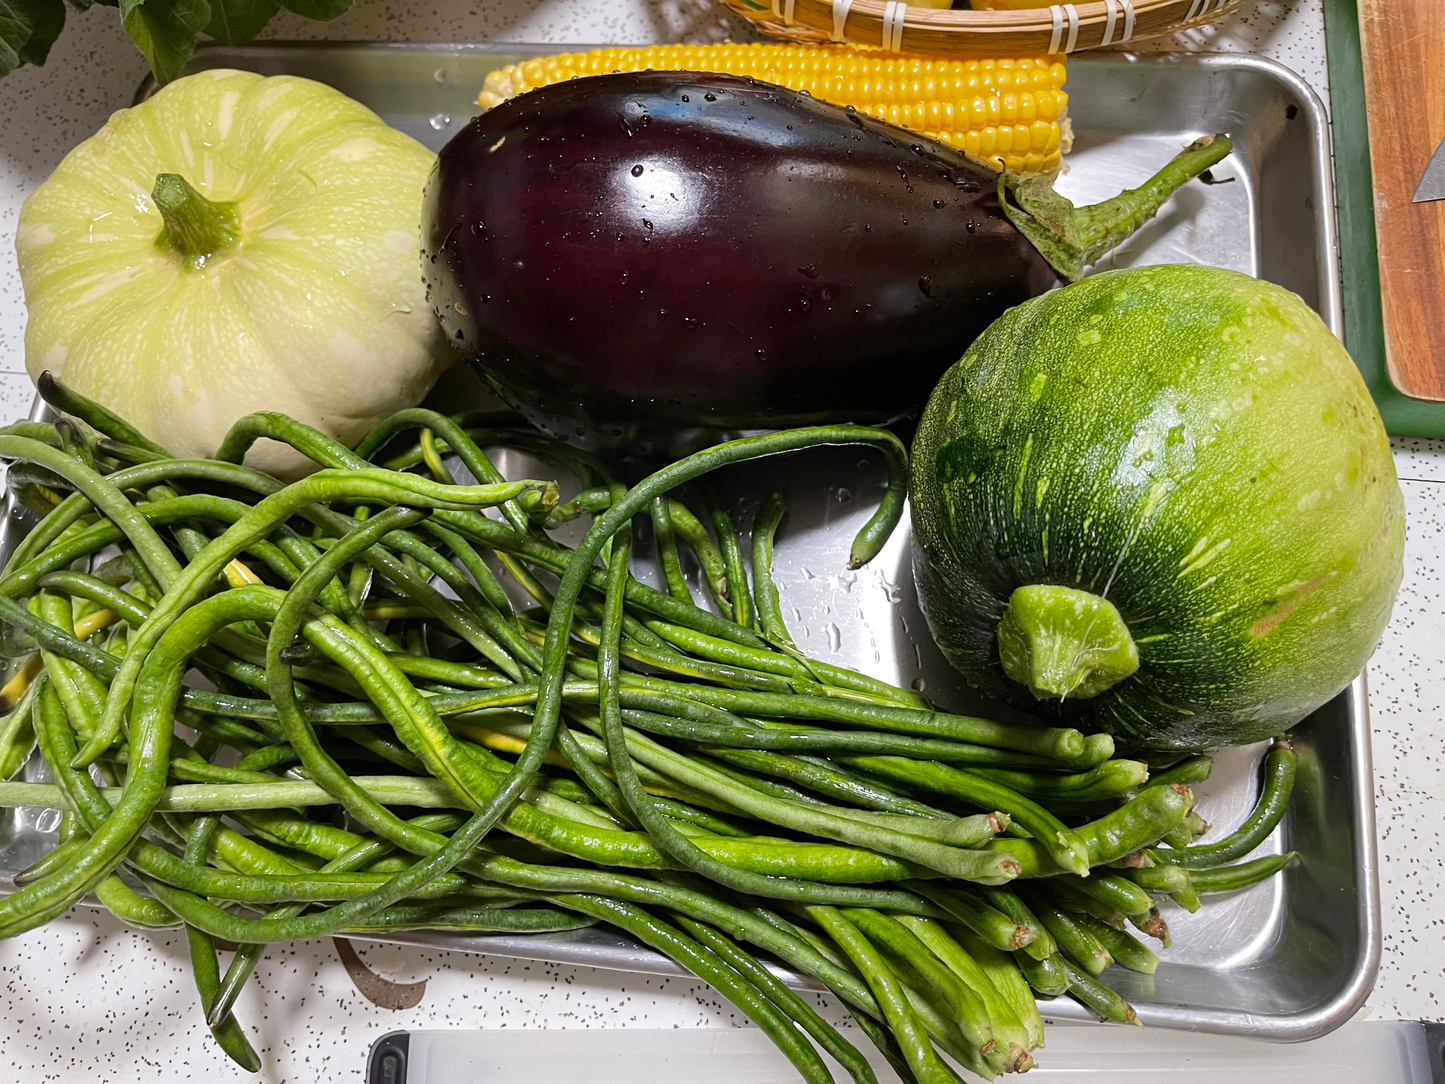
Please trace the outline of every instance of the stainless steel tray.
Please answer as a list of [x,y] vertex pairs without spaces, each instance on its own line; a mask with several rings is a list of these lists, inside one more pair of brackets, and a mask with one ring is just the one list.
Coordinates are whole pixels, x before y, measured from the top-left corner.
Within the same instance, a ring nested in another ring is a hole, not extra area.
[[[1236,153],[1213,171],[1216,185],[1191,184],[1166,205],[1159,217],[1109,259],[1110,266],[1171,262],[1206,262],[1267,278],[1299,292],[1338,334],[1341,320],[1327,124],[1321,104],[1305,82],[1272,61],[1240,56],[1118,56],[1071,57],[1068,87],[1076,140],[1060,190],[1088,202],[1140,181],[1183,144],[1205,132],[1226,131],[1235,139]],[[1347,1020],[1369,995],[1379,963],[1380,933],[1367,698],[1362,678],[1293,732],[1302,767],[1295,802],[1267,848],[1299,850],[1304,859],[1283,876],[1246,892],[1210,899],[1196,916],[1169,905],[1174,944],[1154,977],[1116,970],[1108,979],[1134,1004],[1145,1024],[1294,1041],[1320,1036]],[[933,646],[913,593],[905,528],[870,566],[856,573],[844,572],[847,542],[875,503],[883,478],[876,463],[844,450],[806,454],[732,476],[740,494],[782,478],[792,507],[778,546],[777,570],[790,627],[807,653],[925,690],[943,707],[977,706]],[[487,72],[559,46],[270,44],[243,48],[207,47],[197,52],[191,69],[227,66],[318,78],[361,100],[391,123],[437,149],[475,112],[475,94]],[[618,936],[592,931],[523,937],[405,934],[393,940],[522,958],[662,974],[679,973],[672,963]],[[1198,789],[1201,810],[1221,834],[1238,825],[1254,802],[1260,746],[1221,753],[1212,779]],[[17,809],[0,821],[0,871],[22,869],[54,843],[54,814]],[[8,554],[23,526],[12,506],[0,529],[0,556]],[[1087,1011],[1062,998],[1044,1008],[1049,1017],[1086,1019]]]

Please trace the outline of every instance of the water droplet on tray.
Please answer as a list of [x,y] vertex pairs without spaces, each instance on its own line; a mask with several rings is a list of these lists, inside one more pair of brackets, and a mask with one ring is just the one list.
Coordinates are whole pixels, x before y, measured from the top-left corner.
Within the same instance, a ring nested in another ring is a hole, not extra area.
[[451,118],[449,114],[445,113],[439,113],[432,115],[429,119],[429,123],[432,128],[439,131],[444,129],[451,124]]
[[835,623],[830,622],[826,628],[828,636],[830,653],[839,653],[841,642],[841,631]]
[[926,691],[927,687],[927,683],[925,679],[921,677],[917,677],[910,682],[910,687],[915,691],[922,693]]

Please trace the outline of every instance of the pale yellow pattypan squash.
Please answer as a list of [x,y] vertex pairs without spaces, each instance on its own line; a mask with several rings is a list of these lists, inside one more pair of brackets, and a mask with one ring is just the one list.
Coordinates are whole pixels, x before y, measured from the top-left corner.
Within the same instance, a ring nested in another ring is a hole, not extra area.
[[[23,206],[16,245],[29,314],[25,343],[27,369],[35,379],[46,369],[119,414],[178,456],[210,456],[234,420],[256,410],[284,411],[350,444],[381,418],[420,401],[450,358],[420,281],[419,222],[423,187],[434,155],[347,96],[312,80],[219,70],[179,79],[139,106],[117,112],[97,134],[74,149]],[[286,475],[305,468],[299,454],[264,440],[255,446],[247,462]]]

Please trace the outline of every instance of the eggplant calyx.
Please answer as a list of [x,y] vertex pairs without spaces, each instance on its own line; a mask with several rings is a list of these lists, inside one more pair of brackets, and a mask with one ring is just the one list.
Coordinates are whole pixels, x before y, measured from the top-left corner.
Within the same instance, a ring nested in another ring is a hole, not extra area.
[[1142,185],[1100,203],[1080,208],[1054,190],[1050,179],[1044,174],[1018,174],[1005,171],[999,177],[999,197],[1004,213],[1066,282],[1079,280],[1085,268],[1123,242],[1153,217],[1173,192],[1227,156],[1233,148],[1227,135],[1219,134],[1198,138]]
[[996,632],[1002,666],[1007,676],[1027,686],[1037,699],[1082,699],[1096,696],[1134,673],[1140,664],[1137,647],[1122,616],[1110,601],[1090,592],[1057,585],[1028,585],[1014,590]]
[[188,270],[199,271],[211,259],[228,253],[239,244],[241,227],[238,205],[232,202],[215,202],[202,195],[179,174],[158,174],[151,196],[165,224],[156,239],[156,245],[180,261]]

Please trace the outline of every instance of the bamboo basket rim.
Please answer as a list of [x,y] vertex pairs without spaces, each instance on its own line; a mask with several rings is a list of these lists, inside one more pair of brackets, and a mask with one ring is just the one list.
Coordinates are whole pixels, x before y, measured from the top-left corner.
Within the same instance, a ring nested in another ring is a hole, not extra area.
[[1021,51],[1056,55],[1094,48],[1123,45],[1208,22],[1238,7],[1245,0],[1087,0],[1038,8],[1002,10],[938,9],[887,0],[723,0],[729,8],[758,25],[763,32],[785,40],[845,42],[878,47],[890,52],[947,54],[962,46],[975,53],[997,43],[993,55],[1016,55]]

